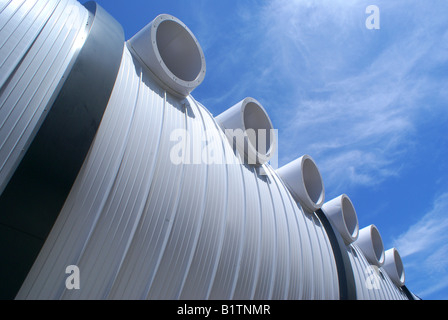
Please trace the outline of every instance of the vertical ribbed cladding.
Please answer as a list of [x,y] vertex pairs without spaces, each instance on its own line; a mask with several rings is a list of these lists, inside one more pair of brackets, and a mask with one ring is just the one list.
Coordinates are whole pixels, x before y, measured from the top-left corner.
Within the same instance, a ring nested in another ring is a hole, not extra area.
[[366,258],[361,249],[357,245],[355,242],[347,246],[347,251],[352,267],[356,285],[356,291],[357,299],[362,300],[408,300],[408,298],[403,290],[402,290],[394,284],[384,269],[370,263]]
[[[295,202],[297,202],[305,210],[297,215],[305,220],[306,233],[310,242],[309,248],[303,247],[305,250],[309,250],[311,265],[308,266],[309,270],[309,274],[313,274],[312,282],[309,286],[303,281],[305,299],[339,299],[339,286],[337,282],[337,272],[335,260],[328,237],[320,220],[312,213],[321,208],[325,198],[325,191],[323,181],[317,166],[312,158],[307,155],[305,155],[300,158],[293,161],[277,170],[277,173],[285,184]],[[307,267],[306,260],[304,267]]]
[[241,164],[240,166],[243,181],[245,197],[244,207],[239,210],[241,214],[244,214],[245,219],[243,235],[241,256],[239,259],[239,267],[238,272],[233,280],[234,281],[231,295],[231,299],[252,299],[253,296],[259,270],[259,261],[261,245],[261,214],[262,210],[256,181],[255,168]]
[[[152,233],[153,241],[160,244],[160,251],[149,255],[147,262],[153,265],[153,269],[142,293],[146,298],[155,299],[170,299],[179,297],[185,282],[187,273],[191,266],[206,208],[206,198],[209,192],[208,167],[197,164],[189,163],[190,159],[186,158],[175,166],[181,171],[177,177],[177,181],[169,181],[163,177],[167,172],[172,170],[173,165],[170,151],[163,154],[157,154],[159,167],[156,171],[159,176],[160,186],[153,184],[154,189],[161,187],[168,193],[172,185],[180,185],[172,197],[162,194],[158,195],[175,201],[171,210],[166,211],[160,207],[158,211],[150,211],[145,213],[161,216],[165,215],[165,219],[157,219],[167,227],[161,226],[165,233],[156,234],[161,229],[154,229]],[[149,69],[154,79],[167,90],[176,95],[183,97],[187,96],[195,87],[201,83],[205,75],[205,61],[202,50],[191,31],[178,19],[169,15],[160,15],[147,26],[139,32],[128,42],[131,49]],[[171,102],[165,105],[164,109],[169,109],[168,119],[174,117],[185,123],[176,127],[176,121],[167,122],[162,139],[165,143],[172,137],[167,135],[178,129],[183,129],[189,134],[185,139],[185,151],[187,146],[193,146],[193,157],[198,156],[195,148],[204,130],[201,126],[203,122],[194,105],[188,103],[182,104],[170,95],[166,95]],[[151,207],[158,202],[160,198],[154,198],[146,203]],[[200,193],[201,197],[188,196],[194,190]],[[203,156],[201,152],[202,146],[199,146],[199,157]],[[140,237],[135,237],[134,242],[139,242]],[[153,229],[150,225],[146,228]],[[143,219],[147,220],[145,214]],[[117,290],[120,286],[116,284]]]
[[[85,246],[81,257],[76,264],[81,270],[90,270],[84,277],[84,293],[74,290],[65,292],[62,297],[73,298],[102,299],[107,298],[132,244],[133,238],[141,220],[146,198],[149,191],[154,173],[155,158],[159,151],[164,113],[162,94],[156,87],[152,86],[148,79],[142,74],[140,78],[139,90],[135,107],[133,120],[128,135],[128,141],[122,157],[122,164],[117,174],[112,188],[100,214],[94,230]],[[155,106],[150,114],[147,109],[148,104]]]
[[405,276],[404,267],[401,258],[400,254],[396,248],[391,248],[385,252],[385,261],[383,267],[386,271],[389,276],[396,286],[400,287],[404,286],[405,282]]
[[90,238],[95,231],[106,201],[110,194],[120,167],[128,140],[131,123],[133,118],[140,81],[130,54],[125,51],[115,86],[105,113],[91,149],[60,214],[42,249],[16,298],[21,299],[62,299],[65,289],[65,269],[67,265],[77,264],[84,255],[84,249],[88,244]]
[[287,299],[339,299],[339,293],[336,265],[330,243],[327,235],[321,223],[314,214],[304,212],[296,202],[283,180],[275,174],[276,178],[283,187],[283,192],[287,193],[286,198],[284,195],[285,204],[289,203],[292,209],[292,215],[290,220],[290,226],[295,226],[291,233],[291,246],[298,246],[300,250],[291,250],[291,260],[293,266],[297,262],[296,267],[300,274],[296,274],[291,270],[291,284],[290,293]]
[[[280,185],[278,178],[273,170],[270,166],[265,166],[268,178],[272,186],[270,192],[273,204],[278,204],[274,208],[275,212],[274,216],[275,222],[276,241],[274,249],[275,255],[275,264],[273,268],[272,284],[272,293],[269,298],[276,300],[288,299],[288,293],[291,287],[291,281],[292,277],[290,272],[294,264],[291,258],[291,254],[292,248],[298,246],[298,243],[292,244],[291,241],[291,233],[288,218],[288,212],[292,212],[288,210],[281,192]],[[280,236],[283,232],[284,236]]]
[[129,40],[129,45],[135,53],[151,71],[157,81],[166,89],[172,93],[181,97],[186,97],[203,81],[206,71],[206,67],[205,58],[202,49],[194,35],[185,24],[175,17],[167,14],[161,14]]
[[227,179],[226,202],[226,216],[220,256],[215,267],[215,274],[208,286],[208,299],[232,299],[235,289],[235,281],[238,277],[242,257],[246,226],[246,203],[248,195],[246,194],[245,181],[243,177],[241,166],[236,162],[228,161],[228,159],[235,159],[235,155],[230,147],[227,143],[224,134],[215,124],[214,126],[223,149],[223,155],[226,160]]
[[[322,206],[322,211],[331,222],[334,227],[340,234],[344,242],[339,248],[343,254],[348,256],[348,262],[352,271],[354,283],[354,287],[350,286],[347,288],[355,291],[349,294],[361,300],[378,300],[407,299],[406,294],[399,287],[392,276],[384,269],[380,268],[385,256],[383,249],[381,237],[376,227],[372,225],[359,231],[358,222],[355,209],[351,201],[343,201],[350,199],[344,194],[326,203]],[[390,254],[391,272],[396,274],[396,267]]]
[[[336,267],[329,240],[317,216],[304,213],[275,171],[265,164],[261,169],[244,163],[244,157],[233,151],[224,134],[210,114],[190,96],[181,100],[178,93],[156,77],[144,57],[125,47],[120,69],[110,100],[94,142],[56,223],[17,297],[36,299],[204,299],[284,299],[338,299],[338,289]],[[72,264],[77,265],[81,273],[81,290],[65,289],[65,267]],[[226,159],[224,164],[206,163],[213,152],[218,160]],[[173,161],[179,148],[183,150],[181,161]],[[173,29],[184,27],[173,19],[166,23],[176,23]],[[216,140],[204,142],[202,138]]]
[[[300,219],[302,215],[297,216],[298,209],[292,198],[287,194],[285,195],[286,188],[281,180],[277,175],[272,168],[269,168],[270,176],[273,185],[277,191],[280,198],[276,203],[283,205],[286,224],[284,229],[279,229],[277,233],[279,237],[278,243],[279,247],[282,241],[289,243],[287,247],[280,248],[285,254],[289,255],[289,263],[286,267],[286,284],[281,288],[276,288],[277,292],[282,289],[285,290],[285,299],[303,299],[306,295],[306,284],[312,280],[312,276],[306,277],[305,274],[312,275],[307,267],[309,259],[303,259],[304,256],[310,257],[309,244],[309,239],[306,233],[304,224],[301,223]],[[279,266],[278,271],[283,270]],[[275,300],[275,292],[273,298]],[[281,236],[283,233],[284,237]]]
[[[218,263],[223,250],[226,221],[230,213],[228,207],[234,205],[225,199],[231,199],[232,202],[241,203],[240,201],[236,201],[232,195],[241,197],[241,194],[236,195],[229,190],[229,176],[231,168],[226,164],[224,155],[226,151],[224,147],[222,138],[209,114],[202,105],[190,97],[188,101],[190,105],[195,105],[195,114],[200,117],[204,123],[203,130],[203,138],[211,143],[202,145],[202,161],[208,164],[207,189],[207,197],[203,200],[205,201],[203,222],[198,235],[199,240],[192,259],[191,264],[185,274],[184,281],[178,297],[181,299],[208,299],[213,282],[216,276]],[[223,151],[216,158],[216,149]],[[225,191],[225,196],[220,195]],[[225,293],[222,297],[226,297]]]
[[14,71],[45,25],[60,0],[38,0],[33,1],[3,1],[7,6],[0,5],[1,20],[0,23],[0,89],[4,85],[8,78]]
[[[48,192],[47,182],[58,175],[50,176],[45,174],[39,161],[30,162],[31,154],[42,127],[46,125],[59,95],[69,77],[90,32],[89,23],[93,18],[82,5],[75,1],[28,1],[3,1],[0,22],[0,202],[0,242],[7,245],[1,246],[0,251],[1,260],[0,267],[0,297],[9,299],[14,297],[28,272],[42,245],[63,202],[56,204],[51,201],[45,201],[39,192]],[[55,189],[47,193],[57,196],[65,192],[58,184]],[[55,206],[57,210],[52,211]]]
[[305,155],[295,160],[278,169],[277,170],[278,175],[282,178],[295,200],[308,212],[314,212],[319,209],[320,209],[324,202],[325,198],[325,190],[322,178],[317,166],[313,159],[309,155]]
[[[221,256],[211,297],[213,299],[227,299],[227,291],[221,289],[221,284],[225,289],[230,283],[224,279],[237,271],[234,280],[235,286],[230,297],[236,299],[268,298],[283,299],[338,299],[338,288],[335,264],[327,236],[319,222],[312,219],[306,219],[303,213],[290,196],[283,183],[269,166],[265,166],[263,171],[267,173],[265,177],[257,175],[258,170],[253,171],[251,166],[236,166],[242,169],[245,201],[245,212],[241,212],[241,206],[235,206],[240,212],[234,215],[235,219],[244,219],[244,232],[242,241],[243,249],[241,259],[236,255]],[[236,220],[233,224],[226,227],[226,243],[223,247],[222,252],[228,252],[233,247],[238,251],[238,244],[231,236],[227,237],[228,232],[237,232],[238,237],[241,229]],[[235,266],[228,262],[228,256],[234,261],[241,261]],[[230,179],[228,184],[233,187],[239,186]],[[319,262],[319,269],[313,266]],[[233,189],[235,193],[239,193],[237,189]],[[228,211],[229,216],[234,213]],[[253,194],[254,189],[257,193]],[[262,200],[263,195],[266,199]],[[252,200],[254,196],[256,201]]]
[[313,275],[312,293],[310,299],[338,299],[339,287],[338,289],[336,266],[330,243],[323,227],[319,219],[315,215],[314,213],[310,214],[305,212],[302,213],[307,224],[306,226],[310,240],[310,248],[312,259],[312,263],[311,268]]
[[[165,92],[159,88],[160,96],[154,96],[155,100],[145,105],[145,113],[152,113],[154,108],[164,109],[162,129],[160,136],[160,144],[154,160],[155,168],[150,187],[143,199],[145,205],[135,232],[132,237],[130,246],[126,256],[122,258],[123,262],[108,298],[117,299],[146,299],[152,283],[159,268],[161,256],[165,249],[177,214],[180,209],[179,205],[184,177],[184,169],[183,165],[172,166],[167,170],[170,159],[170,136],[173,128],[186,129],[187,115],[181,104],[177,102],[167,95],[165,99]],[[146,95],[151,95],[151,90],[143,86]],[[146,138],[151,139],[153,132]],[[153,83],[146,80],[144,84]]]
[[261,104],[253,98],[248,97],[239,102],[216,117],[216,120],[225,132],[231,146],[239,152],[242,158],[248,165],[261,165],[267,162],[274,155],[276,147],[276,139],[272,123],[267,113]]
[[[194,163],[193,159],[201,153],[202,148],[203,122],[197,110],[195,105],[185,104],[183,113],[177,112],[178,115],[183,115],[185,120],[185,128],[189,134],[186,141],[190,143],[190,151],[191,158],[180,164],[183,168],[183,173],[181,189],[179,191],[179,201],[172,228],[164,250],[161,254],[160,259],[156,267],[157,269],[154,278],[147,296],[148,299],[178,299],[181,291],[185,276],[189,269],[194,252],[198,243],[198,236],[202,224],[205,211],[205,200],[208,194],[207,186],[210,182],[208,180],[208,166]],[[166,172],[173,166],[171,158],[162,159],[166,165],[160,172]],[[178,128],[171,126],[173,130]]]
[[6,19],[1,21],[5,24],[0,31],[1,60],[0,119],[0,195],[3,191],[48,112],[49,108],[54,101],[68,73],[88,34],[87,24],[88,14],[87,10],[75,1],[64,0],[58,1],[33,1],[29,0],[24,2],[15,1],[9,2],[2,12]]
[[260,223],[260,251],[258,263],[259,266],[257,278],[255,279],[256,285],[251,298],[256,300],[263,299],[271,299],[273,289],[277,263],[276,262],[277,257],[276,252],[277,250],[278,252],[277,243],[279,237],[276,233],[276,216],[280,214],[273,204],[273,200],[270,188],[268,184],[269,180],[268,176],[259,174],[255,170],[255,181],[257,185],[258,194],[258,198],[260,201],[260,212],[261,216]]

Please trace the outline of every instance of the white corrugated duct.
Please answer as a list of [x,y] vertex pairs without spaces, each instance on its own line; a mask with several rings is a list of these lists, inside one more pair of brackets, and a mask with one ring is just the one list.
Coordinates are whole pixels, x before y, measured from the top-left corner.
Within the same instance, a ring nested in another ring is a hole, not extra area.
[[389,254],[388,268],[384,262],[384,269],[380,269],[378,260],[382,261],[382,241],[378,229],[373,225],[365,228],[359,231],[358,219],[354,205],[346,194],[343,194],[325,203],[322,207],[322,211],[331,222],[336,230],[340,235],[343,241],[341,248],[342,253],[348,255],[349,264],[348,268],[353,276],[354,285],[357,299],[364,300],[373,300],[408,299],[405,293],[399,289],[403,284],[397,286],[397,270],[401,273],[400,264],[400,260],[395,260]]
[[[387,274],[380,267],[374,288],[369,281],[371,274],[366,274],[372,263],[381,266],[385,257],[377,228],[359,230],[356,212],[349,198],[343,195],[324,204],[325,192],[322,177],[313,159],[308,154],[275,171],[268,162],[277,148],[273,125],[263,106],[253,98],[244,99],[215,118],[190,94],[204,79],[206,68],[204,54],[195,36],[179,19],[167,14],[158,16],[126,43],[110,34],[119,24],[97,6],[90,4],[83,6],[73,0],[9,1],[1,8],[0,43],[0,122],[0,209],[11,204],[9,185],[12,180],[20,186],[26,177],[14,175],[23,165],[22,157],[32,162],[37,142],[47,137],[40,131],[55,128],[47,123],[55,119],[68,101],[79,99],[81,107],[75,104],[71,121],[76,123],[83,107],[90,114],[104,102],[104,110],[82,120],[97,125],[78,168],[61,160],[60,168],[77,172],[64,195],[61,191],[61,208],[57,207],[51,230],[35,254],[28,257],[33,262],[17,291],[17,299],[339,299],[346,276],[340,273],[343,268],[354,280],[351,289],[359,299],[407,299],[392,271],[394,266],[400,280],[401,260],[386,253]],[[67,266],[77,265],[81,274],[80,289],[66,287]],[[85,95],[72,93],[83,82],[93,88]],[[104,59],[113,71],[96,70],[99,59]],[[97,93],[104,94],[109,85],[110,94],[101,100],[89,100]],[[97,72],[109,80],[109,84],[89,78]],[[79,155],[75,144],[63,152]],[[33,199],[27,208],[34,212],[33,205],[40,199]],[[0,215],[0,228],[7,228],[6,223]],[[321,208],[331,223],[317,213]],[[87,79],[79,77],[92,69]],[[27,233],[19,227],[14,226],[18,233]],[[239,129],[242,139],[234,135]],[[89,60],[95,53],[97,61]]]
[[[94,142],[53,229],[16,298],[58,299],[69,298],[206,299],[338,299],[337,273],[332,250],[325,231],[316,216],[304,214],[273,170],[264,164],[265,175],[260,175],[254,166],[247,165],[239,154],[235,154],[218,124],[206,109],[190,96],[185,99],[178,98],[159,84],[153,77],[152,71],[126,48],[111,97]],[[172,148],[185,146],[186,151],[205,137],[200,146],[206,159],[212,150],[218,154],[222,164],[194,164],[193,159],[183,158],[180,163],[174,165]],[[84,277],[79,290],[67,290],[65,286],[65,274],[58,272],[68,265],[77,265]],[[229,164],[222,161],[234,157],[234,162]],[[188,136],[181,135],[184,128]]]
[[354,276],[357,300],[405,300],[409,299],[405,293],[394,284],[384,269],[372,264],[368,261],[360,248],[359,249],[355,242],[347,246],[347,251],[353,271]]
[[[128,298],[173,299],[177,298],[262,299],[338,299],[337,276],[331,249],[324,230],[315,217],[308,217],[303,214],[272,170],[266,169],[270,176],[262,177],[252,167],[229,165],[206,166],[186,164],[172,165],[170,159],[170,136],[172,131],[179,128],[189,128],[190,136],[213,135],[218,145],[214,146],[224,159],[224,153],[232,153],[230,146],[222,141],[221,133],[213,119],[198,103],[188,97],[188,109],[156,86],[139,65],[137,74],[131,55],[126,51],[115,89],[91,151],[59,217],[34,266],[19,293],[18,298]],[[76,264],[84,274],[84,290],[65,290],[64,276],[56,271],[70,264]],[[131,105],[123,101],[135,101]],[[268,185],[267,178],[274,182]]]

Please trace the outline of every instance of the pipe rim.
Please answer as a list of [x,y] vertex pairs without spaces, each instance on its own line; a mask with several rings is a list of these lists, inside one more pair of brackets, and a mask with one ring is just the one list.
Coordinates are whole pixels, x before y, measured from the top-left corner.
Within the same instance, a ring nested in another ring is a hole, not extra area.
[[[276,145],[276,140],[275,135],[271,137],[271,133],[274,128],[271,120],[263,106],[255,98],[246,98],[242,101],[241,116],[241,120],[243,124],[248,143],[249,153],[255,155],[256,162],[261,164],[266,162],[271,158],[275,151]],[[268,147],[265,148],[264,152],[260,152],[259,144],[257,143],[259,139],[256,137],[254,142],[253,136],[247,134],[247,130],[252,129],[256,132],[261,129],[266,130],[266,138]]]
[[403,286],[405,282],[405,277],[404,266],[400,255],[397,249],[393,248],[389,250],[391,252],[393,260],[395,270],[397,278],[397,283],[399,286]]
[[[164,71],[170,79],[182,87],[195,88],[202,82],[205,77],[206,70],[205,57],[202,49],[197,39],[188,27],[180,19],[168,14],[161,14],[154,19],[151,28],[151,45],[155,55],[161,66]],[[167,45],[162,40],[162,33],[167,33],[172,37]],[[175,52],[165,50],[168,46],[172,46],[176,47],[176,45],[183,50],[174,50]],[[179,64],[180,61],[185,61],[186,58],[188,61],[182,65]],[[186,70],[181,68],[186,66]],[[161,48],[163,46],[166,48]]]
[[357,216],[356,211],[351,200],[347,195],[343,194],[341,197],[341,208],[344,221],[344,223],[347,233],[351,238],[352,241],[354,241],[358,238],[359,232],[359,225]]
[[324,201],[325,195],[325,190],[323,182],[322,177],[316,164],[312,158],[308,155],[302,156],[301,166],[302,178],[302,182],[308,201],[313,204],[315,210],[319,209],[322,205]]
[[375,225],[371,225],[370,228],[370,236],[375,257],[377,261],[380,266],[384,263],[385,255],[383,242],[380,234],[379,231]]
[[398,249],[397,251],[394,247],[394,258],[395,264],[397,268],[397,275],[398,273],[400,283],[404,284],[405,280],[404,266],[400,255],[399,254]]

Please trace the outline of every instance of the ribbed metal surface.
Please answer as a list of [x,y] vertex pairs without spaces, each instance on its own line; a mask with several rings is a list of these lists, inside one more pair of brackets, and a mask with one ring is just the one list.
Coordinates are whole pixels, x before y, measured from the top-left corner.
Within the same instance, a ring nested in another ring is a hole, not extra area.
[[51,15],[59,1],[36,1],[3,1],[4,5],[0,10],[0,59],[0,87],[2,86],[29,49]]
[[1,89],[0,104],[0,194],[4,188],[45,117],[61,86],[76,56],[83,44],[87,34],[88,11],[76,1],[67,0],[55,1],[28,1],[11,1],[2,6],[0,14],[0,85]]
[[[17,298],[73,299],[78,298],[117,299],[338,299],[339,292],[336,267],[330,243],[324,229],[316,216],[303,213],[274,171],[265,165],[266,175],[260,175],[254,167],[242,165],[209,112],[190,96],[183,100],[176,99],[158,87],[151,79],[147,70],[125,49],[117,81],[93,145],[58,219]],[[173,131],[186,128],[190,138],[185,142],[193,163],[174,164],[169,156],[180,140],[173,138]],[[65,268],[69,265],[77,265],[81,273],[81,290],[67,290],[65,286]],[[215,160],[233,158],[236,164],[203,164],[214,153]]]
[[[125,46],[115,85],[94,141],[56,222],[16,298],[23,299],[339,299],[337,267],[331,243],[324,227],[316,214],[305,213],[292,197],[283,181],[268,164],[259,169],[243,163],[208,110],[191,96],[184,99],[177,98],[160,87],[152,78],[152,74]],[[1,2],[0,10],[0,194],[6,185],[48,112],[87,37],[91,15],[78,2],[70,0],[18,0]],[[367,280],[372,269],[359,248],[352,243],[347,249],[356,284],[356,294],[359,299],[406,299],[405,293],[394,285],[382,268],[375,288],[370,288]],[[66,268],[69,264],[78,266],[81,274],[80,290],[66,289]],[[172,160],[180,146],[188,155],[180,164]]]
[[364,255],[357,245],[351,244],[347,249],[352,266],[356,285],[356,292],[358,300],[408,300],[407,296],[401,289],[394,285],[384,269],[380,268],[372,267],[365,257]]

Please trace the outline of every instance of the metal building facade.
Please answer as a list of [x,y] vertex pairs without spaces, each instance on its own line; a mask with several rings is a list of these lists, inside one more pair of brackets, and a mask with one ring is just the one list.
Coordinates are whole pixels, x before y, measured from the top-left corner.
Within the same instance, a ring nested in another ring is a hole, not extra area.
[[[372,263],[357,243],[357,235],[347,242],[335,225],[337,220],[326,219],[323,184],[319,190],[319,199],[309,196],[311,202],[301,202],[301,191],[307,196],[312,193],[307,170],[315,169],[311,158],[302,158],[302,170],[296,171],[296,164],[275,171],[267,162],[248,164],[244,154],[229,141],[224,129],[230,126],[230,118],[252,103],[256,112],[264,112],[254,99],[238,104],[229,116],[215,117],[190,94],[205,76],[205,63],[200,47],[187,27],[175,18],[167,15],[159,16],[132,39],[126,42],[120,25],[94,2],[84,6],[73,0],[3,1],[0,13],[0,122],[0,226],[2,233],[3,271],[14,280],[7,294],[19,299],[385,299],[410,299],[402,287],[394,284],[381,263],[368,275]],[[181,42],[191,52],[186,59],[197,68],[179,66],[167,40],[162,51],[163,37],[174,31],[185,35]],[[83,274],[80,290],[69,290],[66,286],[66,268],[75,264]],[[16,275],[12,264],[15,260],[29,266]],[[161,49],[152,56],[145,55],[157,43]],[[372,275],[377,286],[372,288],[367,280]],[[172,161],[181,149],[182,161]],[[293,185],[299,176],[303,180],[300,186]],[[311,181],[313,187],[322,181]],[[20,246],[33,249],[20,251]],[[174,78],[168,70],[176,70]]]

